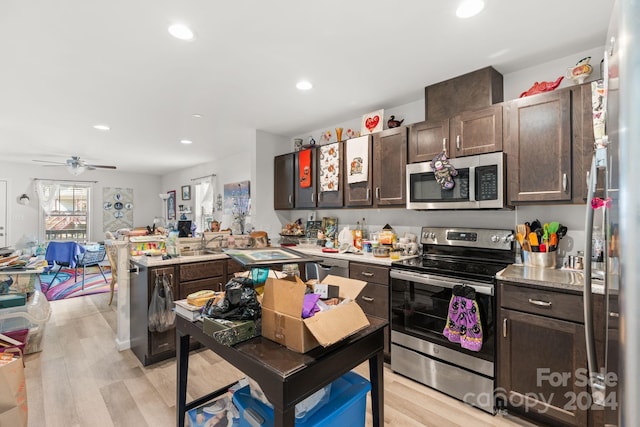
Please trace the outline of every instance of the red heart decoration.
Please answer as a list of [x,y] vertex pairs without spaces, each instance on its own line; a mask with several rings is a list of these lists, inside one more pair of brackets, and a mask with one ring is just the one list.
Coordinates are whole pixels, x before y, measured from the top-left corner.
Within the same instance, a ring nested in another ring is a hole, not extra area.
[[367,118],[365,122],[365,127],[371,132],[378,124],[380,120],[380,118],[377,114],[376,116]]

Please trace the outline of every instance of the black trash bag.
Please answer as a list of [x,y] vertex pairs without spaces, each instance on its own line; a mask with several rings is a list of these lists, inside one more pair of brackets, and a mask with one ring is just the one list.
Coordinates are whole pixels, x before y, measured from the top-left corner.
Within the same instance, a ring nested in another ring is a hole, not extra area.
[[208,301],[203,309],[203,314],[207,317],[230,320],[255,320],[261,317],[261,307],[257,299],[257,295],[251,279],[241,277],[231,279],[225,286],[225,297],[216,304],[213,304],[213,298]]

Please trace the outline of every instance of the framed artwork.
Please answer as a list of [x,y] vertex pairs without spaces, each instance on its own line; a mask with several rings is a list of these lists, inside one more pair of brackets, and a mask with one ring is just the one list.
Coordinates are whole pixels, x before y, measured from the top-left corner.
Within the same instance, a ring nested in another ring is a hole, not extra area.
[[181,187],[182,196],[182,200],[190,200],[191,198],[191,187],[190,185],[186,185]]
[[167,200],[167,219],[170,220],[175,220],[176,218],[176,192],[177,191],[173,190],[171,191],[167,191],[169,196]]
[[364,115],[362,119],[361,131],[361,135],[366,135],[381,131],[383,130],[383,114],[385,110],[381,109]]
[[114,232],[119,229],[124,228],[133,228],[133,217],[134,213],[133,196],[133,189],[129,188],[121,188],[103,187],[103,231],[109,231]]

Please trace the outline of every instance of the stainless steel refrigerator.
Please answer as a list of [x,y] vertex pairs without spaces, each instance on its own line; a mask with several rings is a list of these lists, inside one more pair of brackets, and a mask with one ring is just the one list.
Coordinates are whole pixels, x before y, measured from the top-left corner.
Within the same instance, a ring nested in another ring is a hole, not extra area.
[[[640,143],[640,3],[635,0],[617,0],[614,6],[605,45],[603,87],[594,86],[594,157],[589,176],[589,196],[587,202],[585,256],[593,255],[593,263],[585,262],[585,325],[588,365],[590,373],[593,408],[603,408],[605,426],[640,426],[640,407],[638,403],[638,390],[640,384],[640,258]],[[604,305],[596,307],[603,312],[594,311],[593,291],[601,283],[604,294]],[[597,340],[593,337],[604,334],[604,339]],[[602,273],[599,279],[590,279],[598,273]],[[596,188],[600,188],[605,193],[596,193]],[[597,236],[603,234],[603,242]]]

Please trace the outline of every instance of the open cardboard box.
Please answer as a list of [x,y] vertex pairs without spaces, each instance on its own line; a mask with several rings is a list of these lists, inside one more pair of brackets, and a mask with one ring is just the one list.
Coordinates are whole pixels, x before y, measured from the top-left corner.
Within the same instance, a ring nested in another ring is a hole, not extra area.
[[328,311],[320,312],[309,318],[302,319],[302,308],[306,286],[296,275],[294,280],[267,278],[262,303],[262,336],[277,342],[296,352],[305,353],[319,346],[327,347],[368,326],[369,322],[365,314],[357,303],[356,298],[368,282],[329,275],[322,280],[323,283],[339,286],[340,300],[350,298],[350,302],[341,304]]

